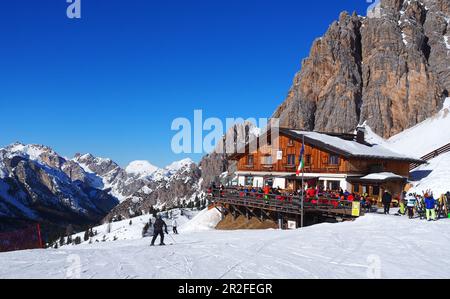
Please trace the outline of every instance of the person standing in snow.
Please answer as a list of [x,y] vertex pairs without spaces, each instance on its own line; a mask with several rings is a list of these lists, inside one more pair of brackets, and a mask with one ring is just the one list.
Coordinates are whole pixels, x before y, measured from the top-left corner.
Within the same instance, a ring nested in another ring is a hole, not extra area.
[[403,195],[399,202],[399,215],[403,215],[402,216],[406,215],[407,209],[407,202],[406,197],[403,197]]
[[173,219],[172,223],[173,231],[174,234],[178,234],[177,227],[177,223],[176,219]]
[[416,205],[417,201],[416,197],[411,193],[406,197],[406,201],[408,213],[409,219],[413,219],[414,217],[414,209]]
[[432,194],[425,193],[425,203],[426,213],[426,217],[428,221],[436,221],[436,214],[435,205],[436,203],[434,198]]
[[[168,234],[167,226],[165,222],[162,220],[161,215],[157,215],[156,220],[154,224],[154,231],[153,238],[151,244],[151,246],[154,246],[154,244],[159,234],[160,238],[160,246],[166,245],[164,243],[164,232],[165,231],[166,234]],[[163,227],[164,229],[164,231],[163,232]]]
[[385,215],[389,215],[391,205],[392,201],[392,195],[387,189],[382,196],[382,201],[384,208],[384,213]]

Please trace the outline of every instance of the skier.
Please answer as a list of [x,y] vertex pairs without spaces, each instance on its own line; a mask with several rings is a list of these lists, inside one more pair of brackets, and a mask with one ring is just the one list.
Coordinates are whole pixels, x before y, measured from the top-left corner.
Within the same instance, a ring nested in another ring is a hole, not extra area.
[[167,226],[165,222],[162,220],[161,215],[157,215],[156,220],[154,224],[154,231],[153,238],[151,244],[151,246],[154,246],[154,244],[158,236],[159,234],[160,236],[160,246],[164,246],[164,236],[163,227],[166,234],[168,234]]
[[411,193],[406,197],[407,205],[407,207],[409,219],[413,219],[414,215],[414,209],[416,205],[417,201],[416,197]]
[[399,215],[403,215],[402,216],[406,215],[407,205],[406,199],[405,198],[401,198],[403,199],[400,199],[399,206]]
[[177,227],[177,223],[176,219],[173,219],[172,223],[173,231],[174,234],[178,234]]
[[384,206],[384,213],[385,215],[389,215],[391,203],[392,203],[392,197],[391,192],[390,194],[388,190],[386,190],[383,195],[382,198],[382,202]]
[[435,205],[436,203],[434,198],[432,194],[425,193],[425,200],[426,216],[428,221],[436,221],[436,216]]

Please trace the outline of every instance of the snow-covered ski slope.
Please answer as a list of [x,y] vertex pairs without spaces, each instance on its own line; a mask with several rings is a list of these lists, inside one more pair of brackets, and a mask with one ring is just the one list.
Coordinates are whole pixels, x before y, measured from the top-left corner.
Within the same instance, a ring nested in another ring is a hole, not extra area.
[[412,174],[411,172],[412,180],[416,180],[413,184],[413,188],[409,191],[411,192],[420,194],[424,191],[431,190],[436,198],[445,193],[450,191],[450,152],[441,155],[429,161],[429,163],[421,166],[413,170]]
[[[149,248],[149,238],[69,246],[58,249],[36,250],[0,254],[0,278],[178,278],[261,278],[265,279],[294,278],[450,278],[450,229],[450,221],[446,219],[431,223],[418,220],[410,220],[405,217],[370,214],[355,221],[336,224],[321,224],[294,231],[264,230],[256,231],[226,231],[204,230],[203,225],[210,221],[217,221],[214,210],[200,214],[194,223],[198,224],[198,230],[192,228],[189,233],[172,236],[177,244],[170,246]],[[167,237],[167,243],[173,242],[172,238]]]
[[[127,219],[109,224],[103,224],[92,229],[97,232],[97,235],[93,237],[91,241],[84,241],[81,244],[87,244],[90,242],[110,242],[116,240],[134,240],[142,238],[142,231],[144,226],[151,219],[154,224],[155,219],[151,216],[149,214]],[[200,223],[195,226],[197,219],[187,225],[188,221],[195,219],[195,216],[200,212],[185,209],[183,215],[181,215],[181,209],[175,209],[171,210],[172,216],[177,221],[177,225],[182,228],[186,227],[189,230],[196,229],[200,230],[202,229],[206,230],[208,228],[207,224]],[[82,240],[84,239],[84,231],[76,234],[72,235],[72,240],[79,236]],[[170,231],[172,230],[172,219],[164,219]],[[146,235],[151,235],[152,233],[151,228]],[[208,219],[210,223],[212,221]]]

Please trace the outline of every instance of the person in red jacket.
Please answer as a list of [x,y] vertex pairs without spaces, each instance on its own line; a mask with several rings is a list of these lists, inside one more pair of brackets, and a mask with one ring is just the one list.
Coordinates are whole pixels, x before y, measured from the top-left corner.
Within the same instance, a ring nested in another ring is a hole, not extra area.
[[266,184],[263,190],[264,194],[264,198],[267,204],[269,201],[269,196],[271,189],[269,185],[267,184]]
[[317,203],[316,198],[316,189],[314,187],[310,187],[306,192],[307,198],[310,202],[314,204]]
[[347,198],[348,201],[352,202],[356,199],[355,198],[354,194],[349,194]]

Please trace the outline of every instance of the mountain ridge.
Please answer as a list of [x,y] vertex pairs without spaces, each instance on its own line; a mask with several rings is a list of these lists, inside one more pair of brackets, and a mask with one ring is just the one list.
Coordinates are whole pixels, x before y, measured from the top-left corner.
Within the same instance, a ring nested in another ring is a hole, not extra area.
[[378,5],[379,10],[366,17],[341,12],[338,20],[332,23],[324,36],[315,40],[311,48],[309,57],[303,60],[300,71],[296,74],[291,88],[285,101],[274,111],[273,118],[279,118],[282,126],[300,129],[345,133],[353,131],[356,126],[365,122],[378,134],[386,138],[394,135],[430,117],[439,111],[450,90],[450,52],[446,44],[450,34],[450,0],[405,1],[401,0],[381,0]]

